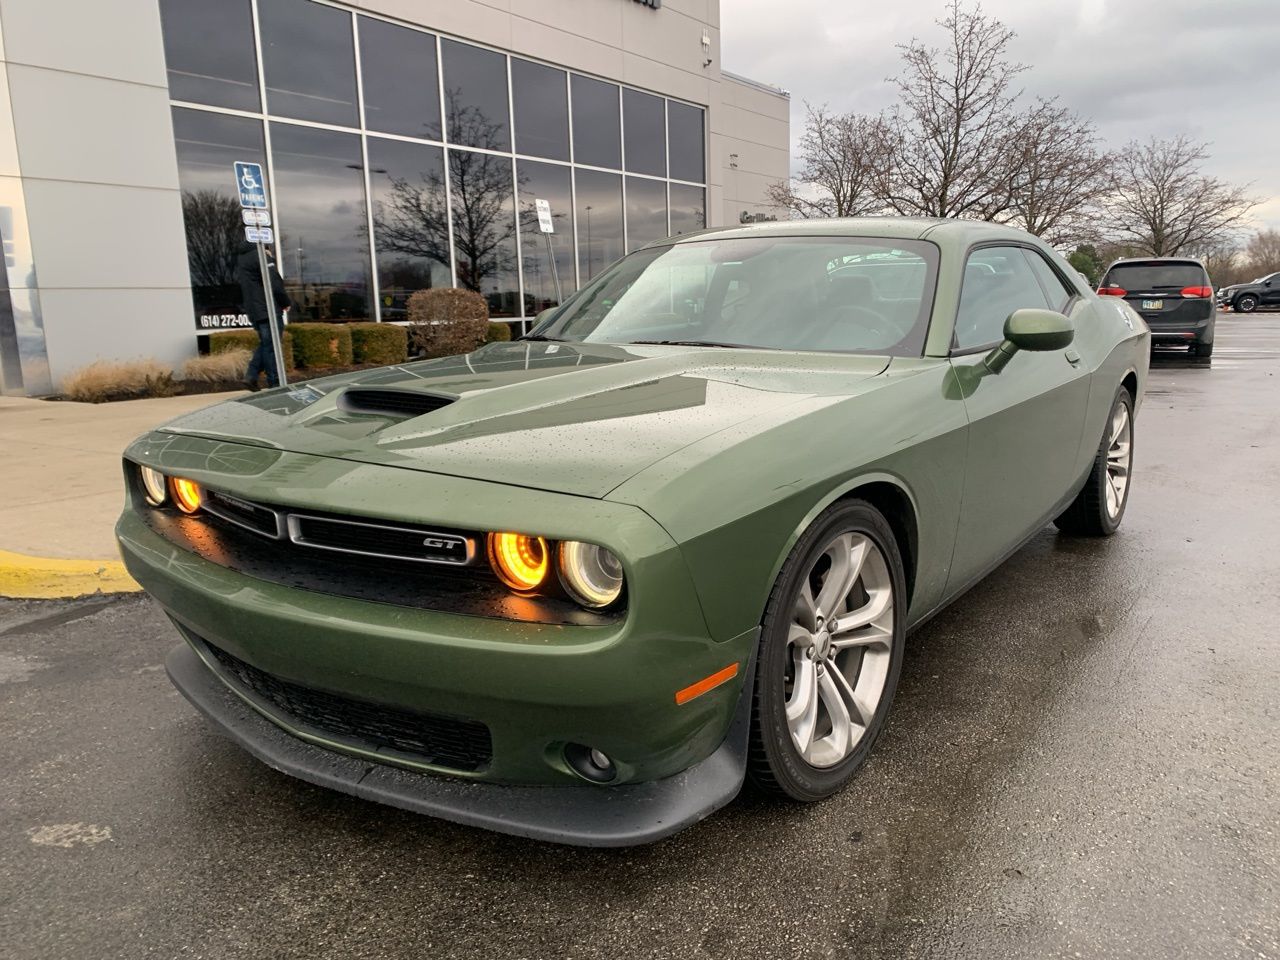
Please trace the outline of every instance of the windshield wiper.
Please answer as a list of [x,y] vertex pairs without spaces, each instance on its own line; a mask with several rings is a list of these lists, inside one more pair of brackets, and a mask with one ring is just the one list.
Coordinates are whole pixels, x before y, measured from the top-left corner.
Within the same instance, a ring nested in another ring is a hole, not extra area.
[[519,341],[546,342],[556,342],[561,343],[569,341],[564,338],[555,337],[539,334],[528,334],[515,338]]
[[772,350],[777,348],[735,343],[700,340],[635,340],[628,343],[639,345],[662,345],[697,346],[723,348],[752,349]]

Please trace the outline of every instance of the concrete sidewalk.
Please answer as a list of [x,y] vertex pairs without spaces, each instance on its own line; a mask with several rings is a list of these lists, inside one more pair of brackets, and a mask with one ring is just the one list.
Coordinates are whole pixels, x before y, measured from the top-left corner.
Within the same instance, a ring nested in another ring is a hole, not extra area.
[[[0,448],[4,450],[0,476],[0,596],[62,596],[134,586],[120,567],[112,531],[123,502],[121,453],[133,438],[175,417],[240,394],[230,393],[94,404],[0,397]],[[44,564],[39,560],[82,561]]]

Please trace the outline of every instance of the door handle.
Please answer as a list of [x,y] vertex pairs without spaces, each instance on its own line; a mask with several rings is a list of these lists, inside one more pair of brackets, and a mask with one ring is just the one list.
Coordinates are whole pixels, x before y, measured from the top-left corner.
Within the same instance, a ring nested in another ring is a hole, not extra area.
[[1078,366],[1082,360],[1076,349],[1070,348],[1065,351],[1065,356],[1068,362],[1074,366]]

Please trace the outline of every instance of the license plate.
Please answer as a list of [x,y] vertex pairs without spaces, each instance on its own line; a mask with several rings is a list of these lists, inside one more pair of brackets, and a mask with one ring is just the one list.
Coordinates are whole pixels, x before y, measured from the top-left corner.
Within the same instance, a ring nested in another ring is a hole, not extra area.
[[1144,310],[1161,310],[1163,307],[1163,300],[1159,299],[1154,300],[1144,299],[1140,307]]

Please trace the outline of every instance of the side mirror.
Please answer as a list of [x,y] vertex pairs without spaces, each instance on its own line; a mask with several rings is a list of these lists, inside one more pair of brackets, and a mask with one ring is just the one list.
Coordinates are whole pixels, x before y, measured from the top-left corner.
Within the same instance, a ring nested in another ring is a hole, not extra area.
[[1023,308],[1011,313],[1004,326],[1004,341],[983,360],[992,373],[999,374],[1019,350],[1035,352],[1063,349],[1072,343],[1074,336],[1074,329],[1069,319],[1064,315],[1055,311],[1037,308]]

